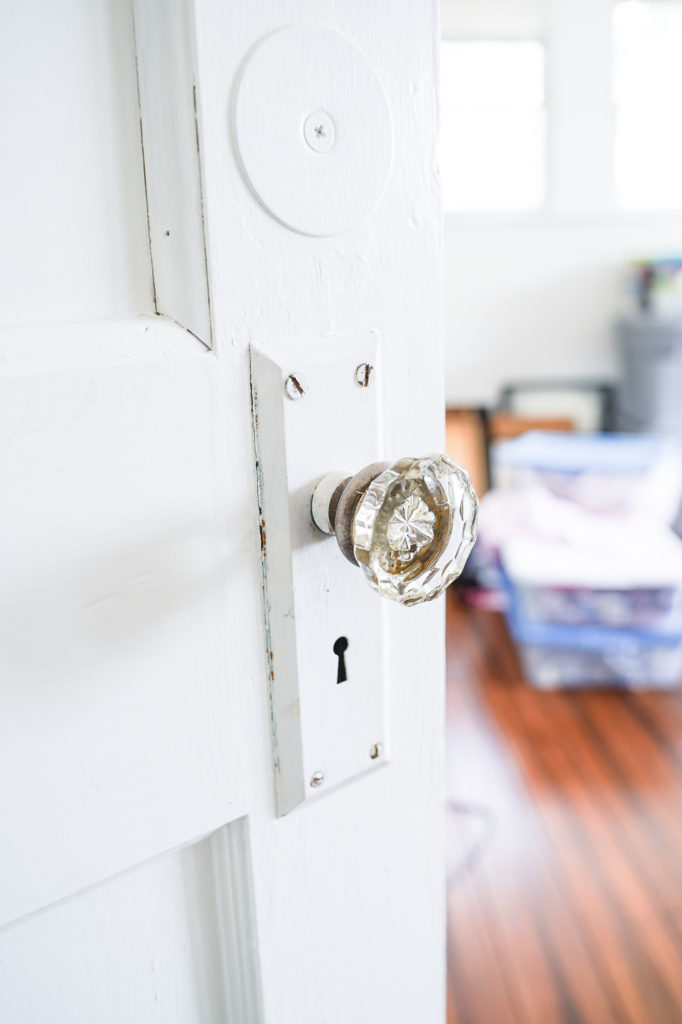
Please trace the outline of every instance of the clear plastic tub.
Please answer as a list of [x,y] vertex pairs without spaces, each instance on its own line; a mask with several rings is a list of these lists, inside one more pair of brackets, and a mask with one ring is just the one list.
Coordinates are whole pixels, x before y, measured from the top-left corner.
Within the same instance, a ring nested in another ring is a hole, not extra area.
[[520,620],[514,606],[510,605],[508,616],[510,629],[516,641],[527,681],[537,688],[549,690],[562,688],[614,686],[631,689],[673,689],[682,685],[682,635],[652,631],[620,629],[596,626],[580,626],[531,623]]
[[602,624],[606,626],[648,628],[682,633],[682,586],[676,587],[636,589],[602,589],[537,586],[519,586],[513,588],[515,601],[522,616],[532,622],[551,622],[563,624]]
[[495,486],[515,488],[541,486],[554,495],[591,511],[621,517],[627,515],[655,515],[658,521],[669,524],[675,522],[682,492],[682,466],[678,446],[670,440],[649,435],[615,434],[590,434],[532,431],[512,440],[498,444],[492,454]]
[[583,535],[581,545],[529,537],[515,538],[503,545],[501,559],[510,600],[520,621],[571,625],[595,625],[682,634],[682,541],[666,528],[637,522],[630,530],[608,522],[599,522],[599,529]]

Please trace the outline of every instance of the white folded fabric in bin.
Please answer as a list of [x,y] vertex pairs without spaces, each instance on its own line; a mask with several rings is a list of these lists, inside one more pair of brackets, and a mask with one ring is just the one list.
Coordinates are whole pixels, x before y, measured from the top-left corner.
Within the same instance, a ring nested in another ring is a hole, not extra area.
[[506,489],[540,486],[550,493],[591,511],[617,516],[646,515],[655,521],[671,524],[675,521],[682,496],[682,464],[678,445],[668,439],[647,435],[609,434],[587,434],[533,431],[494,447],[492,458],[496,486]]
[[623,628],[657,630],[682,636],[682,541],[665,527],[648,527],[645,522],[610,525],[602,521],[594,524],[594,533],[579,546],[561,541],[516,536],[501,547],[501,562],[509,593],[510,609],[519,622],[606,626]]
[[504,570],[515,584],[524,586],[614,589],[632,589],[662,587],[682,587],[682,541],[670,529],[642,520],[611,521],[604,518],[583,516],[579,529],[562,538],[540,537],[536,535],[513,536],[502,544],[501,555]]

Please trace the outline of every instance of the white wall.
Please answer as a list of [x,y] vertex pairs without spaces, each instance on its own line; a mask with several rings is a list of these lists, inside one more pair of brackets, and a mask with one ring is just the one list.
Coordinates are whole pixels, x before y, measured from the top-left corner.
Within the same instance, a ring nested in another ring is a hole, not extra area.
[[445,265],[446,399],[451,407],[494,403],[501,385],[521,378],[584,377],[613,378],[617,370],[610,323],[623,302],[623,265],[632,258],[676,252],[682,243],[682,215],[626,213],[616,209],[613,176],[614,113],[611,100],[610,23],[612,0],[547,0],[548,194],[546,209],[537,215],[467,219],[452,214],[445,218]]

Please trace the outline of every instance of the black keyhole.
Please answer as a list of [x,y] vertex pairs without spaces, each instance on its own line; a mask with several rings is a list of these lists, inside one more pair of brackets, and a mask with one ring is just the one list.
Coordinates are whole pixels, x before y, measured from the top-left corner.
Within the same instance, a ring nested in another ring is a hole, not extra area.
[[338,657],[337,680],[337,684],[347,681],[347,675],[344,655],[349,645],[348,639],[344,636],[340,636],[335,642],[333,646],[333,651]]

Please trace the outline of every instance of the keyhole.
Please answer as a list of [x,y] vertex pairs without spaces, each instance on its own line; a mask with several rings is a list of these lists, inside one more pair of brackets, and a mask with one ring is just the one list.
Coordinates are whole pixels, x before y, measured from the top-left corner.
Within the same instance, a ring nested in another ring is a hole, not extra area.
[[348,639],[344,636],[340,636],[335,642],[333,646],[334,653],[338,656],[337,679],[337,684],[347,681],[347,677],[345,661],[345,652],[349,645]]

